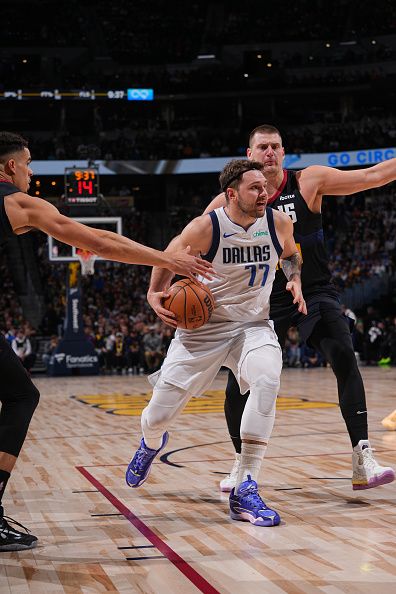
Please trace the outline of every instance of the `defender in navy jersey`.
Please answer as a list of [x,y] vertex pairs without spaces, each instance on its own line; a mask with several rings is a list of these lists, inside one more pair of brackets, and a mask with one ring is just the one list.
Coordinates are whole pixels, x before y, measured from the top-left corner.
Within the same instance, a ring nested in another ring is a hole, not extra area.
[[[391,468],[381,466],[375,461],[368,438],[367,411],[363,382],[357,364],[352,343],[348,321],[341,311],[338,293],[332,284],[324,242],[321,212],[323,195],[348,195],[367,189],[382,186],[396,179],[396,158],[366,169],[350,171],[344,171],[322,166],[312,166],[297,172],[283,171],[282,164],[285,153],[279,131],[271,125],[262,125],[251,131],[247,156],[263,163],[269,197],[268,203],[272,208],[288,214],[294,224],[294,237],[303,257],[302,279],[308,312],[308,316],[301,316],[285,290],[286,280],[280,268],[277,272],[271,296],[271,314],[280,343],[283,347],[288,328],[296,325],[301,337],[319,351],[330,364],[337,379],[340,408],[351,440],[353,469],[352,486],[354,490],[371,488],[394,481],[395,473]],[[239,462],[240,442],[239,427],[246,397],[240,394],[236,380],[230,371],[226,393],[225,412],[230,435],[236,450],[235,464],[231,474],[221,482],[221,489],[227,491],[233,487]],[[205,211],[224,205],[224,195],[218,195]]]
[[[194,253],[200,253],[213,262],[220,277],[209,280],[201,279],[211,290],[215,300],[215,306],[209,322],[196,330],[177,330],[160,371],[150,378],[154,386],[152,398],[142,414],[143,438],[127,469],[126,480],[129,487],[138,487],[146,480],[154,459],[167,443],[168,435],[166,429],[182,410],[192,395],[198,395],[208,388],[223,365],[232,369],[243,393],[250,389],[250,393],[241,422],[241,460],[235,487],[230,496],[230,514],[232,519],[247,521],[259,526],[274,526],[280,522],[279,514],[267,507],[258,494],[257,478],[274,422],[276,394],[279,388],[279,378],[282,365],[280,348],[269,317],[269,298],[279,256],[286,267],[288,279],[287,288],[298,311],[303,314],[307,312],[301,291],[300,274],[301,259],[294,241],[292,223],[286,215],[266,207],[267,200],[266,181],[262,172],[263,164],[247,160],[235,160],[226,165],[220,176],[221,186],[226,196],[226,205],[193,220],[173,243],[179,248],[190,245]],[[154,269],[149,291],[159,293],[172,279],[167,271]]]
[[[151,265],[163,263],[172,270],[192,276],[195,272],[211,279],[212,265],[184,251],[166,254],[134,242],[121,235],[87,227],[60,214],[54,206],[42,199],[30,197],[27,193],[33,173],[30,166],[31,158],[27,141],[20,136],[9,132],[0,132],[0,243],[4,242],[14,234],[22,234],[36,228],[64,242],[93,252],[105,258],[122,262]],[[18,358],[2,335],[0,333],[0,376],[1,380],[0,395],[1,408],[0,419],[0,552],[29,549],[36,546],[37,538],[31,534],[22,532],[11,526],[4,517],[2,499],[9,478],[25,439],[29,424],[39,400],[39,393]]]

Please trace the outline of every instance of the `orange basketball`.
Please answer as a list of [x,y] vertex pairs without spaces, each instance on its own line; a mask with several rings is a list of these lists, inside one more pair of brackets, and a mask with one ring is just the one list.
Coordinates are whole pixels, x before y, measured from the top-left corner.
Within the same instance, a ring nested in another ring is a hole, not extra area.
[[169,289],[170,296],[163,301],[163,306],[175,314],[178,327],[185,329],[195,329],[204,325],[209,319],[212,313],[214,306],[214,299],[210,289],[188,278],[184,278],[174,283]]

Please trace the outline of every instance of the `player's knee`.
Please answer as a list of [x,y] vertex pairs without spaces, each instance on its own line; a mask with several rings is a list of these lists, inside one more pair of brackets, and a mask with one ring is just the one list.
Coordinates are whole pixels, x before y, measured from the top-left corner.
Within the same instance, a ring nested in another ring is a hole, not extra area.
[[252,387],[253,388],[261,393],[268,393],[276,395],[278,394],[280,386],[280,378],[278,374],[269,372],[261,374],[256,378]]
[[351,345],[347,343],[341,342],[337,342],[331,350],[329,359],[334,371],[336,375],[339,373],[344,374],[353,372],[358,370],[358,367],[355,354],[353,349]]
[[40,393],[36,386],[32,383],[31,383],[27,394],[27,398],[32,414],[33,414],[35,410],[39,403],[40,397]]
[[250,396],[253,409],[261,416],[270,417],[275,416],[275,404],[280,385],[280,381],[278,377],[270,377],[266,375],[261,375],[257,379],[252,387]]
[[149,404],[144,410],[142,414],[142,426],[143,432],[150,433],[158,433],[169,426],[170,422],[176,417],[188,400],[189,396],[187,392],[183,389],[167,382],[160,377],[155,386],[152,397]]
[[12,397],[8,399],[8,403],[12,406],[15,413],[20,419],[29,422],[39,402],[40,396],[40,392],[32,382],[29,382],[23,389],[21,393],[16,394]]

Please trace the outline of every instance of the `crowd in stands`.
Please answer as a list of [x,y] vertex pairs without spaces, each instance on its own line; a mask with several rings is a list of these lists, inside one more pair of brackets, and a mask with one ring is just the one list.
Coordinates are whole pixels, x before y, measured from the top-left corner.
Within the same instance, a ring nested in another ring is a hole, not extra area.
[[228,44],[230,39],[237,38],[239,43],[249,43],[262,41],[263,37],[268,41],[293,41],[327,39],[341,39],[348,40],[354,37],[358,31],[361,35],[367,35],[384,33],[389,31],[389,23],[396,20],[396,8],[394,4],[385,0],[380,0],[374,4],[360,3],[358,6],[348,0],[339,0],[330,5],[320,0],[300,0],[296,3],[292,0],[281,0],[276,10],[271,11],[265,10],[260,0],[253,0],[242,4],[236,0],[226,1],[225,23],[219,36],[219,42]]
[[[112,89],[121,90],[129,88],[153,88],[156,97],[160,96],[194,94],[205,95],[224,92],[241,92],[262,90],[267,92],[283,90],[286,94],[302,88],[351,87],[362,84],[367,90],[373,85],[394,84],[394,68],[387,69],[385,59],[395,61],[396,50],[383,45],[381,61],[378,54],[366,52],[361,62],[343,63],[336,53],[332,58],[316,55],[295,53],[265,60],[252,67],[242,63],[229,65],[218,60],[204,66],[162,67],[113,67],[104,72],[89,71],[83,76],[76,69],[54,60],[54,68],[50,75],[37,77],[38,61],[30,57],[26,60],[30,67],[22,68],[22,62],[0,59],[0,90],[9,90],[19,88],[29,91],[49,89],[106,91]],[[323,67],[323,62],[329,63]]]
[[[92,343],[98,355],[100,368],[103,373],[128,373],[136,375],[153,371],[160,366],[173,335],[172,329],[164,325],[156,316],[147,303],[146,294],[151,269],[145,267],[127,266],[115,263],[102,263],[96,263],[94,276],[82,277],[84,331],[87,339]],[[66,266],[62,264],[56,265],[42,263],[47,277],[48,308],[42,324],[44,333],[53,335],[45,357],[47,362],[57,346],[57,336],[62,330],[65,311],[65,292]]]
[[[63,130],[56,134],[45,134],[26,131],[26,135],[31,141],[31,149],[35,159],[78,159],[131,160],[153,160],[245,155],[247,138],[245,133],[241,133],[235,121],[235,126],[230,122],[223,126],[198,121],[193,117],[176,120],[170,129],[162,117],[151,117],[144,121],[132,118],[120,113],[100,116],[100,110],[97,110],[97,119],[101,120],[98,131],[76,136]],[[279,126],[285,138],[286,151],[292,154],[354,150],[394,146],[396,138],[396,117],[385,112],[372,113],[368,111],[342,122],[340,114],[332,116],[328,113],[324,122],[296,126],[280,121]]]
[[[3,48],[16,47],[60,47],[60,48],[86,45],[86,38],[81,9],[78,10],[78,0],[71,0],[67,2],[55,3],[51,0],[17,0],[12,4],[2,3],[2,32],[0,44]],[[17,22],[15,18],[16,13],[20,15]]]
[[[130,62],[139,63],[183,62],[196,56],[200,49],[225,45],[270,42],[333,40],[349,41],[357,36],[369,36],[389,33],[396,17],[395,4],[386,0],[379,0],[375,3],[361,3],[358,8],[348,0],[336,0],[330,6],[322,0],[282,0],[276,10],[267,11],[261,0],[251,0],[242,4],[236,0],[225,0],[212,3],[207,0],[196,0],[187,4],[180,0],[173,0],[171,5],[165,0],[152,0],[149,10],[144,0],[135,0],[131,3],[119,2],[109,3],[102,0],[70,0],[66,3],[55,3],[50,0],[16,0],[12,6],[5,5],[2,14],[3,29],[2,42],[5,46],[86,47],[92,49],[92,44],[102,45],[115,60],[123,61],[124,55]],[[15,9],[25,17],[18,24],[18,36],[13,35],[15,28]]]
[[[122,264],[107,262],[101,262],[95,264],[95,275],[81,278],[83,297],[83,320],[86,337],[93,345],[98,354],[100,368],[103,373],[125,373],[138,374],[152,372],[160,366],[173,334],[172,330],[159,321],[147,302],[146,295],[151,269],[146,267],[128,266]],[[48,263],[44,243],[40,251],[40,266],[46,289],[47,304],[45,317],[42,323],[42,331],[48,335],[52,335],[51,343],[45,355],[47,363],[57,344],[57,337],[62,331],[65,312],[65,289],[67,265]],[[123,233],[137,241],[148,243],[149,218],[142,212],[123,217]]]
[[328,250],[331,255],[330,260],[330,268],[333,279],[340,291],[352,286],[363,279],[386,274],[392,277],[396,271],[396,211],[395,206],[396,190],[391,186],[385,190],[380,199],[377,192],[373,191],[354,197],[343,199],[327,198],[323,214],[325,221]]
[[[341,151],[372,147],[373,137],[377,147],[394,146],[396,135],[393,95],[396,53],[392,27],[396,10],[394,3],[383,0],[354,9],[348,0],[333,1],[329,10],[322,0],[282,1],[279,10],[266,10],[260,0],[253,0],[249,3],[197,0],[188,4],[175,0],[171,8],[166,0],[153,0],[148,11],[144,0],[110,4],[100,0],[71,1],[57,4],[49,0],[16,0],[15,6],[3,6],[0,64],[0,91],[13,89],[122,90],[132,87],[154,88],[155,100],[151,105],[132,105],[127,100],[68,101],[1,101],[0,112],[11,128],[32,139],[31,147],[36,159],[59,159],[150,160],[239,155],[244,153],[252,108],[262,121],[275,120],[284,133],[291,152]],[[18,22],[18,36],[12,26],[16,9],[25,17]],[[52,48],[44,57],[36,50],[40,45]],[[197,60],[197,54],[215,55],[214,60]],[[21,53],[11,51],[20,45]]]
[[167,0],[153,0],[148,11],[145,0],[135,0],[130,3],[110,3],[98,2],[96,6],[96,13],[102,26],[102,31],[110,53],[114,60],[120,63],[138,63],[143,64],[171,62],[188,62],[195,58],[199,50],[206,18],[206,9],[207,3],[203,0],[195,0],[187,5],[181,0],[173,0],[171,8]]
[[[354,350],[360,364],[369,365],[396,365],[396,317],[389,316],[385,317],[372,307],[368,307],[359,318],[354,313],[346,308],[346,315],[354,320],[355,324],[352,335]],[[288,367],[305,369],[319,367],[326,367],[328,364],[321,354],[305,343],[300,338],[297,328],[291,327],[288,332],[284,352],[284,365]]]

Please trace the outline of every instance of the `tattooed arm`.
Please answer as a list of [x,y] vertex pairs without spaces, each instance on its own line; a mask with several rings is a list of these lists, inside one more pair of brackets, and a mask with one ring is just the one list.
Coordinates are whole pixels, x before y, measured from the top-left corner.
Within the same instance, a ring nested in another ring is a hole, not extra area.
[[302,260],[301,256],[298,251],[287,257],[281,257],[281,263],[282,269],[288,281],[295,280],[301,280],[301,276]]

